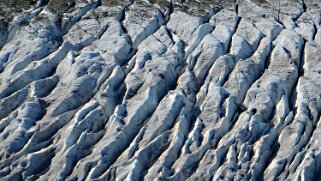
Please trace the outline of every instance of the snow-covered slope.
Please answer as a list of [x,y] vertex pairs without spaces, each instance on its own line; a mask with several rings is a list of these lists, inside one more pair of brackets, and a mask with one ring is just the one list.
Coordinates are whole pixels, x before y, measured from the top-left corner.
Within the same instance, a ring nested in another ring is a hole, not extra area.
[[17,0],[2,0],[0,4],[0,180],[199,180],[318,180],[321,175],[321,25],[321,3],[317,0],[184,0],[69,0],[41,0],[37,1]]

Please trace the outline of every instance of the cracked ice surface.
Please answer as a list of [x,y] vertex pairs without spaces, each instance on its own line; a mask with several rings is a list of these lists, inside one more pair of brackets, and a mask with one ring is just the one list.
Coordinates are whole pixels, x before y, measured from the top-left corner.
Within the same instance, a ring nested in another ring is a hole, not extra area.
[[42,1],[4,0],[0,2],[0,180],[206,180],[318,180],[321,175],[321,68],[321,4],[313,0],[232,0],[228,1],[210,0],[123,0],[73,0],[69,1],[55,0]]

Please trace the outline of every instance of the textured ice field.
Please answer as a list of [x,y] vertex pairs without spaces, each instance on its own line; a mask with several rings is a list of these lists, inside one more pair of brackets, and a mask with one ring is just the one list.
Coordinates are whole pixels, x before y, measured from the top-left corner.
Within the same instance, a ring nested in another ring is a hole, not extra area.
[[40,0],[36,1],[18,0],[0,0],[0,180],[126,180],[130,181],[151,180],[170,180],[174,181],[189,180],[317,180],[321,178],[321,22],[321,0],[241,0],[237,2],[213,0],[118,0]]

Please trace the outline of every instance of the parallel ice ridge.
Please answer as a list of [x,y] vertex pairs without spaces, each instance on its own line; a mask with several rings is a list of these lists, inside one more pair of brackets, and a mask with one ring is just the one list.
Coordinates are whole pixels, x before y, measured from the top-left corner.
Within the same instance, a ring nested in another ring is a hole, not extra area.
[[193,180],[318,180],[321,176],[321,13],[321,3],[317,0],[241,0],[237,1],[201,0],[123,0],[63,0],[39,1],[19,8],[19,1],[3,0],[0,12],[0,180]]

